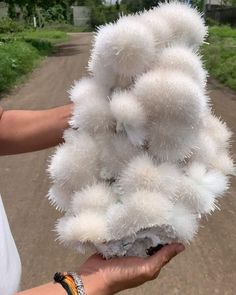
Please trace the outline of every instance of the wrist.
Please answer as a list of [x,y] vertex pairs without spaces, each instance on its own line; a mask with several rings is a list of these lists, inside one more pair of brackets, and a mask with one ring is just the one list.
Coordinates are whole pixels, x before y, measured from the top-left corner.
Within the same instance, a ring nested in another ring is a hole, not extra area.
[[111,295],[114,293],[110,292],[109,286],[106,283],[104,279],[98,273],[86,274],[81,273],[79,275],[84,285],[85,294],[88,295]]
[[67,129],[69,127],[69,123],[68,123],[72,114],[73,110],[73,103],[70,103],[70,104],[56,108],[55,110],[57,115],[61,122],[62,123],[60,123],[63,130]]

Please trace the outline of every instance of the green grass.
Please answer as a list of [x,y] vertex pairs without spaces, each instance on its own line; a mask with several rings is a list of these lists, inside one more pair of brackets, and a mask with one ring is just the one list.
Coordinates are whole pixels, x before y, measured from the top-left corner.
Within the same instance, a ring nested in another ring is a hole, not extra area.
[[28,30],[22,32],[16,33],[4,34],[0,34],[0,94],[9,89],[20,81],[21,81],[22,77],[31,71],[38,63],[42,57],[47,55],[53,50],[53,46],[57,43],[64,42],[68,40],[69,36],[64,32],[53,30],[39,30],[33,31]]
[[35,30],[26,30],[22,32],[14,33],[8,33],[0,34],[0,40],[5,42],[15,40],[27,40],[31,39],[44,41],[49,42],[52,44],[58,43],[59,42],[63,42],[68,40],[68,35],[64,32],[56,30],[42,29],[39,29]]
[[79,26],[75,26],[70,24],[53,24],[48,26],[47,26],[43,29],[48,30],[57,30],[63,32],[88,32],[92,31],[91,27],[88,25]]
[[31,31],[27,31],[18,33],[17,35],[19,38],[22,37],[25,39],[36,39],[38,40],[51,42],[53,44],[60,42],[63,42],[68,40],[68,35],[64,32],[63,32],[56,30],[50,30],[38,29],[40,30]]
[[213,26],[209,28],[209,35],[208,39],[209,45],[203,45],[203,53],[205,61],[206,67],[211,75],[227,86],[235,90],[236,90],[236,30],[228,26]]
[[36,64],[40,57],[38,50],[28,43],[20,41],[12,42],[0,45],[0,69],[1,67],[0,76],[0,93],[8,89],[12,86],[24,75],[31,71]]

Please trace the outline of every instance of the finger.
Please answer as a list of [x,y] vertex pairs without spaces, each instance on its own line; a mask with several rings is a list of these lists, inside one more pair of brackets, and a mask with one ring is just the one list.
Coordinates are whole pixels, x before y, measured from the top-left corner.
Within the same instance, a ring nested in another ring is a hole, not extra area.
[[155,254],[147,259],[150,266],[157,271],[158,271],[164,266],[174,257],[185,249],[184,245],[177,243],[174,244],[166,245]]

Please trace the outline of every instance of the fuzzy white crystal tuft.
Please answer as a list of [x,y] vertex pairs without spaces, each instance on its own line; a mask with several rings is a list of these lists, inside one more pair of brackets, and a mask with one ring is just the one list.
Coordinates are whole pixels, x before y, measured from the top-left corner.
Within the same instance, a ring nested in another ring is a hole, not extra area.
[[218,198],[224,194],[229,186],[229,176],[235,172],[234,163],[230,156],[230,140],[232,134],[227,125],[212,114],[205,88],[207,75],[197,50],[207,36],[207,29],[201,16],[196,10],[185,4],[176,2],[170,2],[140,14],[122,17],[115,23],[101,27],[96,35],[89,64],[90,76],[74,83],[69,93],[75,107],[70,122],[72,128],[64,132],[65,143],[57,148],[48,169],[53,183],[48,195],[50,202],[65,213],[64,217],[58,220],[56,227],[59,241],[74,248],[82,253],[93,248],[107,258],[115,256],[131,255],[146,256],[150,247],[173,242],[190,242],[197,233],[201,215],[212,213],[218,206]]

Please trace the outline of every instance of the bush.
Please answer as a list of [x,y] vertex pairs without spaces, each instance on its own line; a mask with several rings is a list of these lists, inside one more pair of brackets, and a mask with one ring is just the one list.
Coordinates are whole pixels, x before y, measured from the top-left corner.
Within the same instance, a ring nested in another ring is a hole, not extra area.
[[108,6],[101,4],[97,4],[93,2],[95,1],[90,0],[86,0],[86,5],[90,8],[91,14],[90,20],[90,24],[92,28],[96,28],[96,27],[104,24],[107,23],[116,21],[119,17],[119,14],[124,13],[125,13],[126,7],[127,6],[121,5],[117,5],[119,6],[114,5]]
[[236,30],[228,26],[214,26],[209,28],[209,35],[208,39],[209,45],[203,45],[203,55],[204,53],[206,67],[211,75],[216,78],[221,82],[235,90],[236,90],[236,49],[235,51],[236,45]]
[[44,21],[44,23],[51,23],[56,22],[61,23],[66,22],[66,12],[63,6],[59,4],[57,4],[53,6],[48,8],[49,9],[40,9],[38,12],[40,16]]
[[11,33],[22,32],[25,28],[23,24],[22,23],[16,22],[9,18],[0,18],[0,33]]
[[51,52],[53,48],[53,44],[59,42],[67,40],[68,36],[65,32],[56,31],[42,30],[31,31],[26,31],[13,34],[4,34],[0,35],[0,93],[8,89],[12,86],[18,81],[20,77],[31,71],[42,55],[46,55]]
[[12,34],[0,34],[0,42],[7,43],[17,41],[24,41],[31,44],[33,46],[38,50],[41,55],[46,55],[51,52],[55,43],[62,42],[68,40],[68,36],[65,32],[61,32],[56,30],[49,30],[41,29],[39,30],[28,30],[23,32]]
[[24,38],[25,42],[29,43],[30,44],[35,48],[37,49],[40,55],[44,56],[49,54],[53,50],[53,46],[51,42],[46,40],[44,40],[33,38]]
[[31,71],[35,64],[35,63],[40,57],[38,52],[36,48],[29,44],[21,41],[15,41],[17,42],[12,42],[5,44],[2,43],[0,46],[0,69],[1,67],[0,76],[0,92],[1,92],[7,89],[11,86],[17,81],[19,77]]

